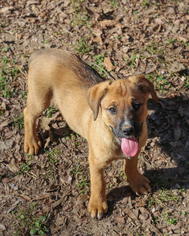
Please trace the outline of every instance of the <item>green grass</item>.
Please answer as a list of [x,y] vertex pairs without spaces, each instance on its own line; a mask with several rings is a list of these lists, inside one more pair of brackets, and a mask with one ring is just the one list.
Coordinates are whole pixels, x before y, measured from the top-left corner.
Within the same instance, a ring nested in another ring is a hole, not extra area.
[[[25,208],[25,209],[21,206],[20,205],[19,209],[22,208],[24,209],[19,210],[16,215],[17,223],[15,231],[16,231],[14,235],[25,235],[25,232],[28,232],[30,236],[31,235],[44,235],[49,231],[47,227],[50,225],[46,222],[47,220],[47,216],[36,216],[37,208],[37,204],[33,203],[30,204],[30,205]],[[14,211],[13,213],[15,213]],[[17,209],[18,211],[18,208]]]
[[170,224],[175,225],[177,224],[178,220],[179,219],[173,218],[171,218],[169,214],[166,212],[165,215],[165,221]]
[[60,150],[56,149],[51,149],[49,150],[44,150],[47,156],[46,160],[48,160],[44,163],[45,162],[41,161],[41,166],[40,164],[41,170],[41,174],[40,172],[41,178],[43,178],[48,181],[50,179],[54,179],[54,169],[57,168],[58,164],[61,164],[61,158],[59,158],[60,152],[61,154]]
[[74,10],[74,13],[71,19],[72,20],[71,25],[72,27],[77,26],[81,26],[79,27],[86,26],[88,29],[91,28],[92,24],[93,23],[89,20],[91,19],[89,14],[88,13],[83,7],[83,0],[72,0],[71,3]]
[[54,113],[56,113],[57,109],[56,110],[55,106],[49,106],[49,108],[47,108],[46,113],[47,118],[51,118]]
[[77,44],[75,48],[75,49],[77,52],[78,53],[84,54],[88,54],[89,52],[93,50],[93,47],[92,46],[89,42],[88,43],[84,37],[80,40],[81,41],[77,40]]
[[52,148],[50,151],[46,151],[46,152],[48,155],[48,161],[49,159],[50,163],[55,164],[58,162],[57,159],[57,158],[60,154],[60,150],[56,149],[52,150]]
[[126,180],[126,177],[123,171],[122,170],[118,170],[119,175],[123,182],[124,181]]
[[83,193],[87,193],[89,184],[89,179],[88,181],[83,173],[83,167],[79,164],[74,168],[76,169],[70,169],[70,171],[74,177],[74,180],[75,178],[77,185],[76,183],[76,187],[80,190],[80,195],[85,194]]
[[22,99],[25,100],[26,100],[27,92],[26,91],[22,91]]
[[1,52],[7,52],[9,49],[9,47],[6,47],[2,48]]
[[110,3],[110,5],[114,8],[119,7],[118,1],[114,0],[111,0]]
[[[2,96],[7,98],[8,100],[13,95],[15,95],[14,88],[11,87],[11,82],[17,79],[18,76],[20,72],[19,69],[15,68],[10,69],[9,67],[10,65],[8,64],[10,64],[9,60],[7,56],[3,56],[2,59],[1,63],[3,66],[2,70],[0,72],[0,92],[2,95]],[[7,47],[5,47],[1,50],[6,53]]]
[[171,190],[161,190],[159,193],[159,200],[162,202],[168,202],[172,201],[177,202],[179,199],[179,197],[171,192]]
[[126,62],[130,67],[134,68],[137,66],[135,65],[137,56],[133,54],[131,58],[126,58]]
[[24,114],[21,114],[21,116],[13,119],[15,120],[13,121],[14,125],[17,130],[20,130],[24,128]]
[[164,189],[160,191],[159,192],[158,196],[152,197],[150,196],[147,200],[147,204],[150,209],[153,206],[160,205],[162,206],[166,203],[174,202],[175,203],[179,201],[179,196],[178,196],[174,194],[173,194],[171,190],[164,190]]
[[174,89],[174,87],[170,81],[172,81],[165,75],[160,75],[156,72],[149,74],[146,75],[146,78],[150,80],[154,85],[155,89],[164,93],[170,91],[173,87]]
[[96,70],[97,72],[98,70],[98,72],[102,77],[106,77],[106,74],[104,73],[105,69],[103,65],[104,60],[104,56],[105,57],[103,53],[99,54],[101,55],[96,55],[94,56],[95,64],[96,62],[97,66],[96,65],[92,65],[92,68]]
[[147,7],[149,5],[150,1],[151,0],[144,0],[142,3],[143,8],[144,7]]
[[30,167],[32,160],[34,157],[35,156],[29,156],[29,154],[25,154],[27,155],[27,161],[22,163],[21,162],[20,168],[20,172],[19,170],[18,175],[25,175],[23,176],[28,175],[29,170],[30,172],[31,167]]

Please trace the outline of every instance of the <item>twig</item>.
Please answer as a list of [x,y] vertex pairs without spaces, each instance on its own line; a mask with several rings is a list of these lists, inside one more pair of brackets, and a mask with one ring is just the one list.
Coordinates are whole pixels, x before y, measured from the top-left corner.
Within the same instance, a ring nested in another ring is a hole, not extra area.
[[51,207],[54,208],[61,204],[61,203],[65,198],[66,197],[71,193],[71,190],[67,190],[69,191],[66,191],[60,199],[52,204]]
[[6,212],[8,213],[12,212],[21,201],[19,200],[17,201],[13,204],[13,206]]
[[21,67],[19,65],[15,65],[16,68],[19,69],[20,73],[23,74],[26,78],[27,76],[27,74],[26,73],[22,71]]
[[95,63],[87,61],[88,64],[91,64],[99,68],[99,69],[103,69],[102,70],[109,78],[110,79],[114,81],[115,81],[117,80],[104,69]]

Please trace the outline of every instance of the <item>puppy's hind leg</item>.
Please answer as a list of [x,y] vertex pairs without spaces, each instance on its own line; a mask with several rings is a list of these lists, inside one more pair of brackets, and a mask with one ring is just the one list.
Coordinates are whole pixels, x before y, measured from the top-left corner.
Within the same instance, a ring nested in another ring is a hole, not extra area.
[[38,89],[34,89],[32,88],[30,93],[30,87],[29,90],[27,101],[27,105],[25,109],[24,110],[24,120],[25,132],[24,147],[24,151],[28,153],[31,155],[37,154],[42,146],[42,144],[37,135],[36,128],[36,120],[39,115],[46,109],[47,109],[50,104],[51,99],[52,95],[50,91],[47,93],[42,93],[45,91],[38,91]]

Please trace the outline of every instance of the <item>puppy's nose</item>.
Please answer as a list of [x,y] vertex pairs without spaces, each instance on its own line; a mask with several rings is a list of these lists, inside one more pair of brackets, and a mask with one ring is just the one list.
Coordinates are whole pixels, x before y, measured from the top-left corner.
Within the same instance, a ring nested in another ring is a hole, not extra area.
[[134,134],[134,127],[132,126],[123,126],[122,129],[123,134],[129,136]]

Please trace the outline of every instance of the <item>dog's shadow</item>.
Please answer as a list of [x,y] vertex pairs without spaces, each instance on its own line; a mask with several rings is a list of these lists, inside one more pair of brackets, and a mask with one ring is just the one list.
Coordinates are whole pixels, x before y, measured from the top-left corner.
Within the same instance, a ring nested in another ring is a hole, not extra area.
[[[145,176],[149,178],[151,182],[150,184],[151,188],[150,196],[154,193],[160,190],[164,191],[165,190],[171,190],[175,189],[180,190],[184,189],[185,190],[189,188],[189,179],[185,178],[183,178],[183,174],[185,177],[189,176],[189,170],[183,168],[183,167],[180,167],[176,168],[161,169],[155,170],[149,170],[145,172]],[[133,207],[133,200],[135,200],[138,196],[134,193],[132,192],[131,188],[127,185],[123,186],[114,188],[107,194],[107,198],[109,207],[107,215],[111,216],[115,208],[114,207],[116,203],[120,203],[126,205],[131,208]],[[146,200],[146,205],[148,204],[148,200]]]

